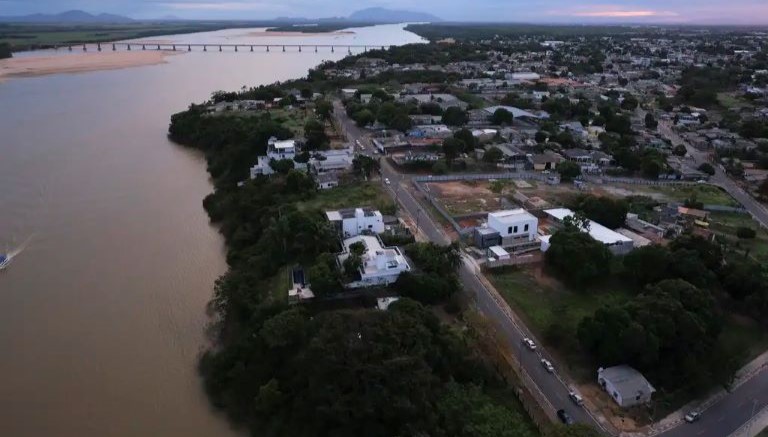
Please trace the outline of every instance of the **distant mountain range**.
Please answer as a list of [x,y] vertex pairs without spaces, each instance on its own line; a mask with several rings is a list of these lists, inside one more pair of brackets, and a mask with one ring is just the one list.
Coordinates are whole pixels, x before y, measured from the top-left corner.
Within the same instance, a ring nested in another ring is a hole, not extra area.
[[[428,13],[380,8],[368,8],[353,13],[348,17],[333,17],[317,19],[286,17],[281,17],[271,21],[282,23],[342,23],[346,22],[363,23],[389,23],[412,22],[437,22],[443,20],[433,15]],[[128,17],[111,14],[92,14],[79,10],[73,10],[56,14],[35,14],[19,16],[0,16],[0,22],[37,23],[61,23],[65,24],[88,23],[130,23],[136,21]],[[166,21],[176,21],[181,19],[174,16],[167,16],[159,19]]]
[[5,22],[40,23],[129,23],[134,21],[133,19],[123,16],[103,13],[96,15],[79,10],[73,10],[55,14],[35,14],[20,16],[0,16],[0,21]]

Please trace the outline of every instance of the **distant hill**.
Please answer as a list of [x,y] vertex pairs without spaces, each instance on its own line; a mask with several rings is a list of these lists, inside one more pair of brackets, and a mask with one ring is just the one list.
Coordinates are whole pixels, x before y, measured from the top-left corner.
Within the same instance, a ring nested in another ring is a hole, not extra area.
[[412,22],[437,22],[442,21],[440,18],[428,13],[399,10],[392,10],[378,7],[361,10],[353,13],[349,16],[348,20],[358,22],[387,23]]
[[73,10],[55,14],[35,14],[20,16],[0,16],[0,22],[38,23],[129,23],[135,21],[130,18],[118,15],[108,14],[103,13],[96,15],[79,10]]

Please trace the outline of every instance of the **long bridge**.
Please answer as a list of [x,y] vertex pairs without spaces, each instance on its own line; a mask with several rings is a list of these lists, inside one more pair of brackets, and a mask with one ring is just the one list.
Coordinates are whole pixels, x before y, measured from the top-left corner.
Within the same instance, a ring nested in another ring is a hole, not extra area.
[[305,51],[313,51],[317,53],[320,49],[329,50],[332,54],[337,50],[345,50],[351,54],[353,49],[365,51],[389,49],[389,45],[329,44],[284,44],[280,43],[260,44],[217,44],[195,43],[165,43],[143,42],[133,42],[85,43],[74,43],[52,47],[57,50],[64,49],[70,51],[79,50],[84,51],[95,50],[100,52],[106,50],[116,51],[121,50],[131,51],[136,50],[145,51],[149,50],[160,51],[184,51],[191,52],[195,50],[205,52],[212,51],[225,52],[223,51],[236,52],[244,51],[249,52],[270,52],[271,50],[300,52]]

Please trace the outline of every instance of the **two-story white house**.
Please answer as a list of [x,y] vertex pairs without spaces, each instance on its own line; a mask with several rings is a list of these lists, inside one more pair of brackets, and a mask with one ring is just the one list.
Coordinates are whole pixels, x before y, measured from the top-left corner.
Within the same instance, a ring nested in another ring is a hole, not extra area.
[[288,140],[280,141],[273,137],[268,140],[267,154],[264,156],[259,156],[257,164],[250,169],[250,178],[253,179],[260,175],[270,175],[274,173],[274,168],[273,170],[270,164],[271,161],[289,160],[293,161],[295,159],[297,151],[295,140]]
[[380,211],[367,208],[353,208],[334,211],[327,211],[326,215],[328,219],[340,235],[344,238],[354,237],[363,234],[379,234],[385,231],[385,227],[383,217]]
[[500,211],[489,213],[487,219],[487,226],[500,234],[502,241],[508,239],[518,239],[530,242],[534,241],[538,232],[538,219],[534,216],[522,208]]
[[362,243],[365,247],[365,251],[361,256],[362,264],[359,270],[359,278],[346,285],[347,289],[390,284],[395,282],[401,273],[411,270],[409,263],[398,247],[384,247],[378,236],[364,235],[359,235],[343,240],[344,251],[337,258],[340,266],[351,254],[350,246],[356,243]]

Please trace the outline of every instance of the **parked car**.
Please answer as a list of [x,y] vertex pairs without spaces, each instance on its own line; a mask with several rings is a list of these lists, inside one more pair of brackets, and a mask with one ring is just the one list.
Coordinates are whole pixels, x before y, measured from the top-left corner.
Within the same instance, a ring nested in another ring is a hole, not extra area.
[[572,390],[573,391],[570,391],[568,395],[571,400],[577,405],[581,406],[585,403],[583,399],[579,394]]
[[543,367],[550,373],[554,373],[554,368],[552,364],[549,360],[545,359],[541,359],[540,362],[542,366]]
[[534,351],[537,349],[536,345],[531,339],[526,337],[526,338],[523,339],[522,342],[529,350]]
[[384,178],[385,184],[389,185],[391,184],[391,180],[390,182],[389,178],[385,178],[385,180]]
[[696,411],[692,411],[690,412],[684,416],[684,418],[687,423],[691,423],[695,422],[699,420],[702,414]]
[[557,416],[560,420],[560,421],[566,425],[572,425],[574,422],[573,418],[563,409],[561,409],[557,411]]

